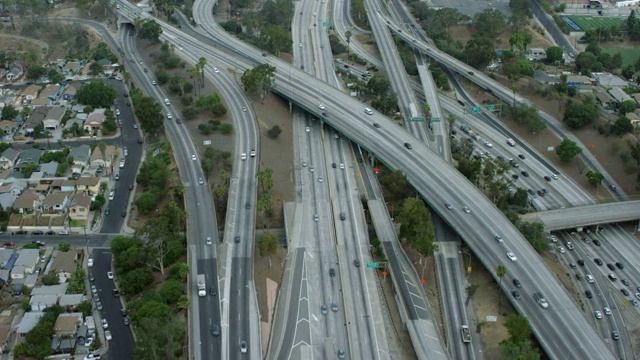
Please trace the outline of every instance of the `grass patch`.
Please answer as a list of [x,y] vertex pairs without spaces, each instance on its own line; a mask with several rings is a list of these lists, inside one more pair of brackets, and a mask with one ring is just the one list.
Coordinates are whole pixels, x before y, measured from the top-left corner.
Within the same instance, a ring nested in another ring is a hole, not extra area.
[[623,67],[629,65],[633,65],[640,56],[640,48],[603,48],[603,52],[607,53],[613,56],[615,54],[619,52],[621,53],[623,61]]
[[70,227],[83,227],[85,225],[86,221],[84,220],[71,220],[70,223]]
[[610,28],[613,26],[618,26],[622,25],[626,18],[614,17],[590,16],[567,16],[572,20],[585,31],[593,29],[604,28]]

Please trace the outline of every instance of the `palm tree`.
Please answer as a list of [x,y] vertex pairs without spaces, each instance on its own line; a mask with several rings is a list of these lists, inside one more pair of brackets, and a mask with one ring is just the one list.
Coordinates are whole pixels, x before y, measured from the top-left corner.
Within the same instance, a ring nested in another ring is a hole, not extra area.
[[194,79],[194,95],[197,96],[197,86],[196,82],[199,78],[200,76],[200,72],[198,66],[198,64],[197,64],[192,68],[188,70],[188,71],[190,75],[190,78]]
[[[502,289],[501,284],[503,279],[506,274],[506,267],[503,265],[498,265],[496,269],[496,274],[498,277],[500,281],[499,280],[499,285],[500,289]],[[502,296],[500,296],[500,295],[502,292],[500,290],[499,297],[499,312],[501,307],[501,302]]]
[[106,164],[105,154],[107,145],[103,142],[100,142],[98,146],[102,156],[103,163]]
[[352,35],[352,32],[349,30],[347,30],[344,35],[345,35],[348,46],[348,53],[347,60],[349,60],[350,52],[350,39]]
[[201,78],[201,87],[204,87],[204,68],[207,62],[207,59],[204,57],[200,57],[197,64],[200,70]]

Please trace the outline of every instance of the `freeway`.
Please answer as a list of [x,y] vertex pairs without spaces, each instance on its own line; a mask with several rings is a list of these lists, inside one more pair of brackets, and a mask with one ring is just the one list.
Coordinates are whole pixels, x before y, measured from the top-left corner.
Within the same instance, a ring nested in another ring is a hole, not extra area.
[[[536,292],[542,292],[551,304],[548,309],[543,309],[536,304],[530,293],[514,304],[517,310],[530,318],[534,332],[551,358],[588,358],[609,359],[613,356],[579,310],[566,291],[519,232],[511,224],[474,185],[422,144],[414,143],[412,150],[406,149],[404,144],[414,141],[411,135],[399,129],[388,119],[374,112],[369,118],[382,126],[375,131],[375,136],[364,136],[359,125],[354,124],[350,119],[358,118],[363,110],[362,104],[327,85],[320,85],[322,89],[320,100],[341,113],[340,117],[326,119],[332,126],[366,148],[372,151],[385,163],[392,168],[403,169],[410,182],[416,189],[445,220],[451,226],[457,230],[488,269],[495,269],[497,265],[504,264],[508,272],[530,280]],[[277,68],[276,79],[273,91],[306,106],[311,109],[319,98],[317,89],[307,86],[311,79],[308,75],[273,57],[262,58],[257,50],[251,46],[238,41],[220,29],[213,33],[218,49],[207,48],[204,53],[212,58],[233,58],[239,66],[243,66],[237,57],[250,60],[250,66],[266,61]],[[447,210],[443,205],[447,201],[457,205],[466,204],[472,209],[470,214]],[[503,246],[492,240],[496,229],[500,229],[508,243]],[[505,254],[507,249],[515,251],[519,260],[509,262]],[[164,24],[163,31],[186,38],[187,36]],[[236,58],[218,50],[231,51]],[[189,42],[198,43],[192,37]]]
[[522,220],[540,222],[544,224],[546,231],[552,231],[585,226],[616,222],[633,221],[640,219],[640,200],[589,205],[571,208],[530,213],[522,216]]

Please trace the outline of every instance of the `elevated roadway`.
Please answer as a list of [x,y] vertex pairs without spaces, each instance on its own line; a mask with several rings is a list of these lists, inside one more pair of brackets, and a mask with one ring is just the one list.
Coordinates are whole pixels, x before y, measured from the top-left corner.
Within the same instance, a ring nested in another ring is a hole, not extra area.
[[629,221],[640,220],[640,199],[634,201],[630,201],[600,204],[546,211],[542,212],[534,212],[526,214],[521,217],[523,220],[539,222],[543,223],[546,231],[553,231],[571,228],[600,224]]
[[[262,57],[257,49],[234,38],[219,28],[212,35],[217,48],[209,45],[202,49],[203,56],[234,62],[240,68],[247,68],[266,61],[277,68],[276,79],[273,90],[283,96],[307,104],[310,109],[320,100],[333,110],[340,113],[339,117],[330,117],[326,120],[336,129],[374,153],[391,168],[403,170],[411,184],[423,196],[448,224],[457,230],[487,269],[494,269],[499,265],[505,265],[507,272],[528,281],[531,286],[521,300],[512,302],[520,313],[529,317],[534,332],[550,358],[565,359],[588,358],[613,359],[613,356],[564,288],[520,233],[508,220],[475,186],[423,144],[415,142],[414,138],[385,117],[374,112],[364,124],[371,127],[374,122],[381,126],[367,136],[361,131],[362,123],[352,119],[360,119],[364,107],[360,102],[325,84],[318,84],[322,91],[308,86],[313,80],[309,75],[274,57]],[[181,38],[196,45],[199,41],[161,22],[164,32]],[[550,303],[549,309],[542,309],[531,297],[532,292],[542,292]],[[502,245],[492,240],[497,230],[509,241]],[[515,251],[518,261],[508,261],[506,251]],[[466,214],[459,209],[464,204],[471,208],[471,213]],[[453,210],[445,209],[444,202],[455,204]],[[411,150],[406,148],[407,143],[414,145]]]

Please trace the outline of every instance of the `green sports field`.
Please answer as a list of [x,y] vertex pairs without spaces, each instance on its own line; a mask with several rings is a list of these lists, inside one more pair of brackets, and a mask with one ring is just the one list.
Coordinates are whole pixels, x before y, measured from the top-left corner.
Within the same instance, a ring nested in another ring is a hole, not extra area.
[[631,65],[635,63],[640,57],[640,48],[604,48],[603,51],[613,56],[616,53],[620,52],[622,56],[623,62],[623,66]]
[[572,20],[585,31],[592,29],[595,29],[603,27],[605,28],[609,28],[614,25],[620,25],[627,19],[623,17],[614,17],[592,16],[566,16]]

